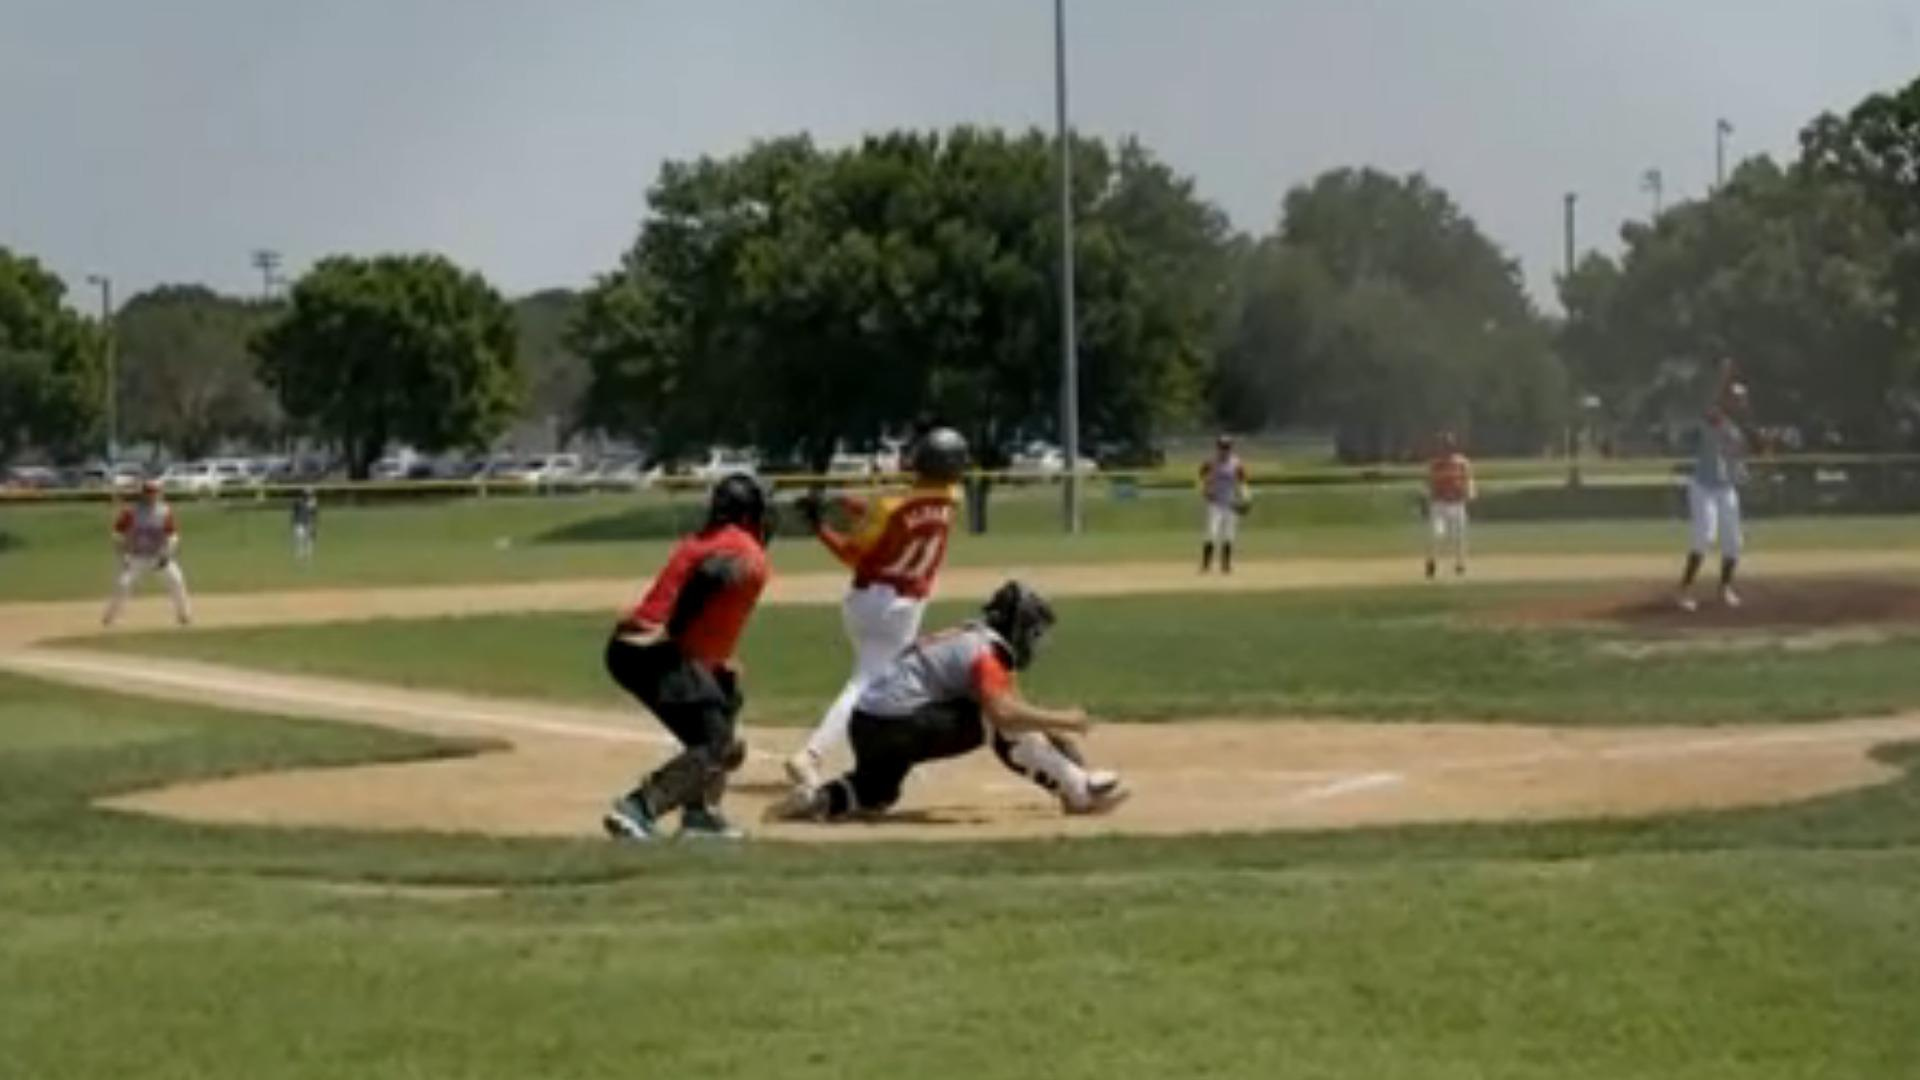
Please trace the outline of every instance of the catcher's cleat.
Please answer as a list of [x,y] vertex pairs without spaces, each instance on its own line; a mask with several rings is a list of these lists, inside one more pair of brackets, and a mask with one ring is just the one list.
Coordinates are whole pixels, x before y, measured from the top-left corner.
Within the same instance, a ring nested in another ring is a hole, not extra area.
[[1062,806],[1065,813],[1078,816],[1102,815],[1110,812],[1130,797],[1131,792],[1123,783],[1117,774],[1107,771],[1096,771],[1088,774],[1087,797],[1085,801],[1077,804],[1063,799]]

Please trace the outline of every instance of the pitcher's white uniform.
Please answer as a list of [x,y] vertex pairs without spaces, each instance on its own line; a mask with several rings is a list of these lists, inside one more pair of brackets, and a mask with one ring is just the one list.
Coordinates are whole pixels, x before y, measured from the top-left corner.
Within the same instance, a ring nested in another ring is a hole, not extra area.
[[845,743],[852,710],[869,683],[919,638],[922,619],[946,553],[956,509],[952,489],[944,484],[916,486],[903,493],[883,496],[869,505],[856,500],[841,500],[846,508],[861,515],[860,525],[846,535],[821,526],[817,536],[854,575],[842,606],[844,628],[855,654],[854,671],[788,769],[797,784],[817,784],[819,764],[830,751]]
[[1694,463],[1687,485],[1691,535],[1691,552],[1702,556],[1717,543],[1723,559],[1738,559],[1742,552],[1743,539],[1738,484],[1745,478],[1744,436],[1730,418],[1721,415],[1702,424],[1699,430]]
[[176,622],[183,626],[191,622],[191,609],[183,572],[177,558],[179,535],[173,511],[160,495],[156,485],[143,489],[143,498],[121,510],[113,525],[114,543],[120,559],[120,567],[102,622],[109,627],[116,622],[138,578],[148,572],[158,572],[166,583],[173,606]]

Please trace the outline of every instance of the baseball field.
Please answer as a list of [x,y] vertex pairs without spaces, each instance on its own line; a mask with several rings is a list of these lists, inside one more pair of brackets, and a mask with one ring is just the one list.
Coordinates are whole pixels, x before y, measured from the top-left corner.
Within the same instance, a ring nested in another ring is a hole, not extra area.
[[1745,607],[1681,616],[1666,600],[1684,528],[1672,521],[1479,526],[1466,579],[1421,582],[1413,525],[1397,496],[1310,493],[1254,518],[1234,577],[1196,575],[1190,514],[1152,501],[1101,507],[1093,534],[1067,542],[1045,530],[1050,505],[1011,503],[994,535],[958,540],[930,625],[959,621],[1004,574],[1019,573],[1056,599],[1062,623],[1025,684],[1039,701],[1082,704],[1103,721],[1086,750],[1127,777],[1136,796],[1111,817],[1068,819],[986,754],[916,773],[893,822],[838,827],[754,822],[778,788],[778,763],[846,674],[836,575],[809,544],[776,543],[777,580],[743,653],[751,758],[728,805],[755,833],[746,844],[614,847],[597,834],[600,807],[661,755],[664,733],[607,683],[597,652],[612,614],[657,566],[666,544],[619,499],[499,499],[329,510],[316,563],[295,565],[274,504],[180,507],[196,625],[177,631],[151,593],[112,634],[97,626],[108,571],[99,506],[8,507],[0,515],[0,929],[2,1074],[29,1077],[614,1077],[660,1071],[727,1076],[1107,1076],[1120,1069],[1178,1076],[1419,1077],[1894,1077],[1920,1074],[1920,756],[1920,526],[1903,519],[1781,519],[1753,523]]

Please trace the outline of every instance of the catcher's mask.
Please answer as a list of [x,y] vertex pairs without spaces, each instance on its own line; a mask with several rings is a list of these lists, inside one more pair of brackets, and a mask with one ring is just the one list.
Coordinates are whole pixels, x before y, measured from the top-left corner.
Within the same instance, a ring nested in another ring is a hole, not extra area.
[[1024,670],[1032,661],[1040,641],[1056,622],[1054,610],[1040,594],[1017,580],[1008,580],[992,595],[982,609],[985,624],[1007,644],[1014,670]]

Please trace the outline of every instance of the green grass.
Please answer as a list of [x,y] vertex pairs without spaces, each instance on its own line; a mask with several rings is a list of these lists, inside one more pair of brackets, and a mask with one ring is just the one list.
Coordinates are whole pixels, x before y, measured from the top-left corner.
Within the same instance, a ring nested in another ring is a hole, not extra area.
[[[44,1080],[105,1076],[299,1078],[742,1076],[1103,1077],[1114,1075],[1452,1078],[1901,1077],[1920,1067],[1912,1003],[1920,993],[1920,779],[1786,807],[1628,823],[1418,828],[1359,833],[1015,844],[633,851],[594,843],[197,827],[89,810],[89,797],[142,784],[280,765],[426,756],[446,747],[411,736],[127,701],[0,677],[0,969],[8,974],[0,1047],[7,1074]],[[365,879],[500,885],[505,891],[461,900],[344,894],[324,884]],[[84,746],[47,737],[77,726],[92,731]]]
[[[183,533],[182,561],[196,592],[641,576],[652,571],[666,550],[662,534],[693,523],[697,498],[657,495],[498,498],[326,507],[318,562],[302,568],[291,557],[284,505],[248,500],[181,504],[176,507]],[[1192,558],[1200,518],[1195,499],[1184,492],[1149,493],[1125,502],[1096,487],[1086,509],[1087,535],[1062,538],[1057,490],[1009,490],[994,499],[989,536],[956,538],[951,560],[958,565],[1013,566]],[[1342,488],[1277,491],[1261,495],[1242,544],[1247,557],[1406,556],[1421,544],[1409,495],[1398,489]],[[98,598],[111,578],[105,505],[0,503],[0,601]],[[1681,544],[1685,526],[1678,521],[1480,524],[1474,538],[1478,553],[1672,552]],[[1808,548],[1871,550],[1920,546],[1920,519],[1889,517],[1785,519],[1753,523],[1750,532],[1757,551]],[[810,539],[786,538],[776,545],[776,559],[786,572],[831,569],[828,557]]]
[[[1084,704],[1101,716],[1148,720],[1200,715],[1308,715],[1644,724],[1815,719],[1881,712],[1920,705],[1920,676],[1911,635],[1813,652],[1775,647],[1709,655],[1679,652],[1632,660],[1602,646],[1635,639],[1629,630],[1505,624],[1489,613],[1579,591],[1571,587],[1485,587],[1070,599],[1060,603],[1062,622],[1027,681],[1036,697]],[[599,664],[608,618],[596,615],[506,615],[201,632],[164,632],[80,639],[91,647],[493,695],[611,704],[621,700]],[[744,648],[751,722],[809,723],[844,680],[848,659],[835,608],[770,606],[757,614]],[[929,629],[967,618],[968,606],[945,602],[929,614]]]

